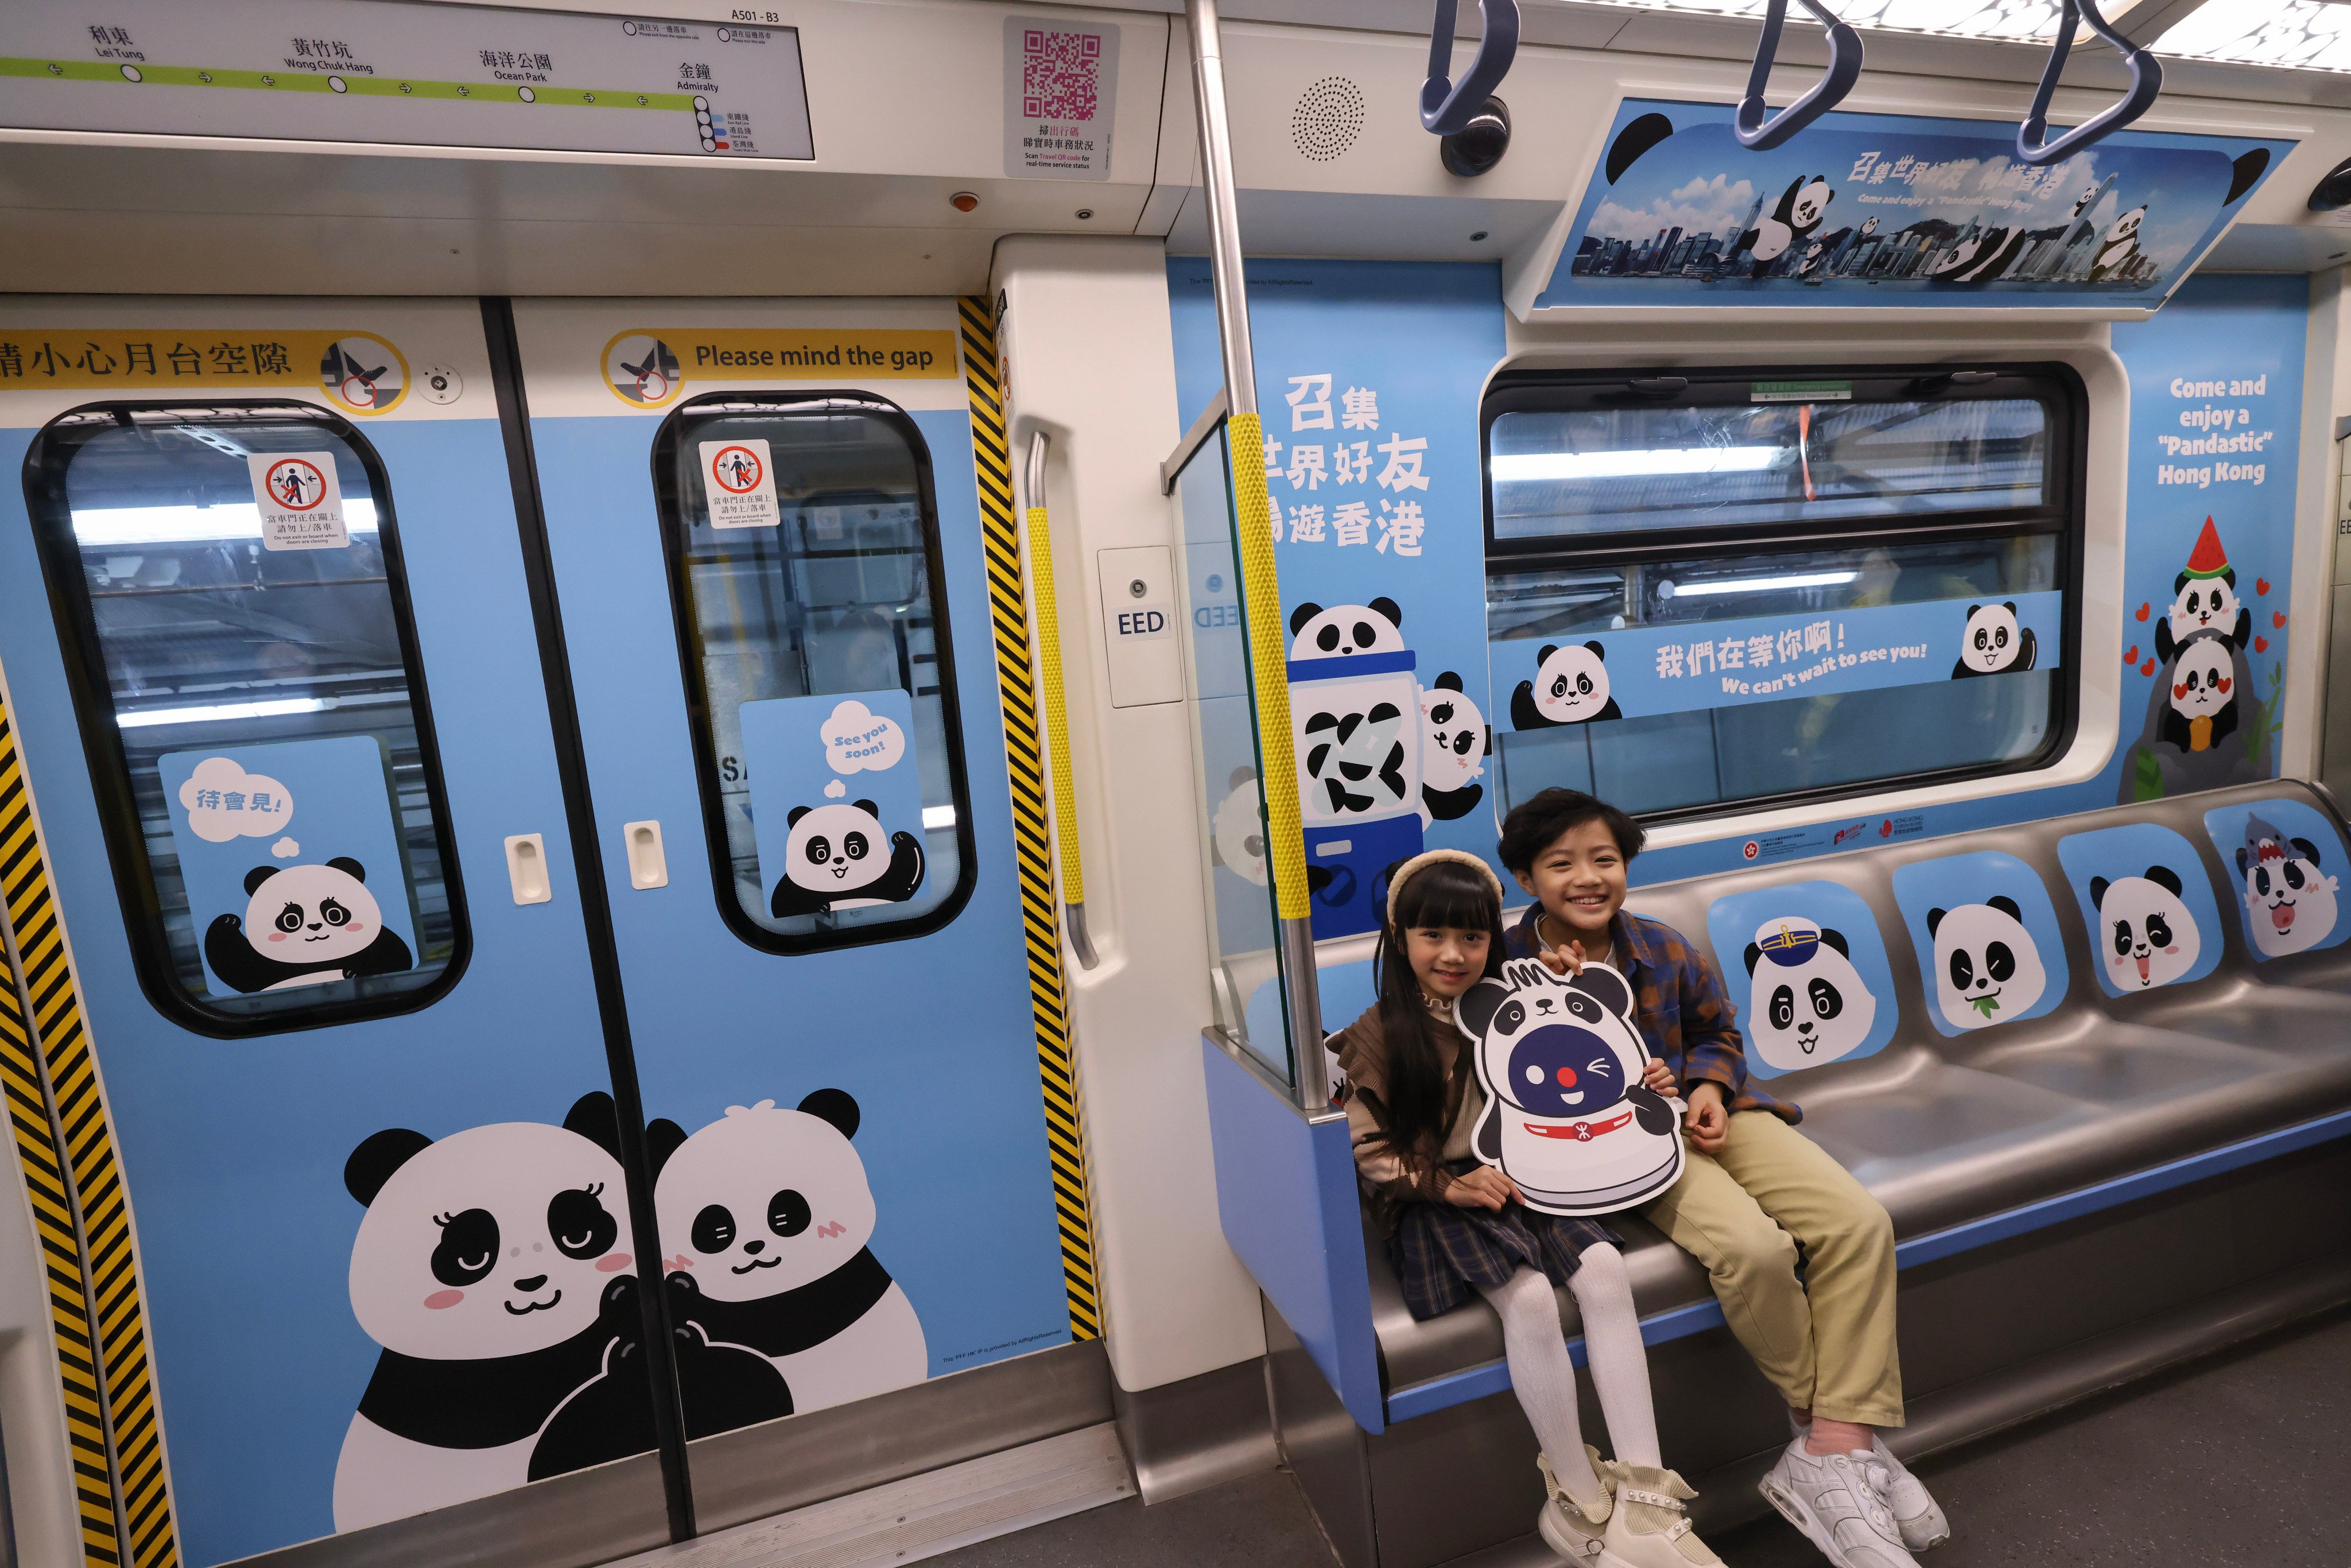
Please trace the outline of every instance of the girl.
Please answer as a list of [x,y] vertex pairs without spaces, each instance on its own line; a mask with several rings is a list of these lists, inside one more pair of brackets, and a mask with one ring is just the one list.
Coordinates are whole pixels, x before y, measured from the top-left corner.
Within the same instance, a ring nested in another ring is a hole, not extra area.
[[[1453,1003],[1483,977],[1500,975],[1505,945],[1499,880],[1479,859],[1458,850],[1431,850],[1394,869],[1375,965],[1378,1002],[1332,1040],[1347,1078],[1347,1111],[1355,1158],[1411,1312],[1426,1320],[1482,1294],[1500,1316],[1512,1385],[1538,1437],[1547,1500],[1537,1524],[1544,1542],[1578,1568],[1709,1568],[1721,1561],[1693,1534],[1683,1503],[1696,1493],[1661,1463],[1637,1316],[1617,1238],[1595,1220],[1555,1217],[1525,1207],[1509,1177],[1475,1159],[1470,1140],[1484,1102],[1468,1044],[1453,1023]],[[1606,1462],[1581,1439],[1574,1375],[1552,1290],[1562,1283],[1574,1293],[1583,1325],[1590,1368],[1618,1458]],[[1662,1062],[1649,1063],[1649,1086],[1670,1092]]]

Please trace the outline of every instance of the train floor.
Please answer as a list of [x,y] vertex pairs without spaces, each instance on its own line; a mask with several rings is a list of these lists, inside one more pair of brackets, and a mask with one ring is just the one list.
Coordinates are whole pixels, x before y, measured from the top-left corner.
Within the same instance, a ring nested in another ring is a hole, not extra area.
[[[1924,1568],[2344,1568],[2351,1552],[2335,1509],[2351,1489],[2351,1309],[2342,1309],[1925,1461],[1918,1471],[1944,1503],[1956,1531],[1951,1542],[1921,1559]],[[1152,1507],[1126,1500],[933,1558],[946,1568],[1324,1568],[1333,1561],[1293,1482],[1285,1472],[1260,1475]],[[1774,1515],[1712,1541],[1731,1568],[1817,1568],[1823,1559]]]

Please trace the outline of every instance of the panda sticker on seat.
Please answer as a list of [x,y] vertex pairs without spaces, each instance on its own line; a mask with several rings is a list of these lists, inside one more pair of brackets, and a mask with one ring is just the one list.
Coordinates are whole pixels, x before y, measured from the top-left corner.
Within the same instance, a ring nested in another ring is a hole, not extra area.
[[2182,900],[2184,883],[2179,874],[2166,865],[2149,865],[2143,876],[2115,878],[2093,877],[2088,887],[2100,921],[2092,936],[2115,988],[2127,995],[2172,983],[2189,974],[2200,953],[2200,936],[2193,916]]
[[1859,1049],[1867,1040],[1876,1019],[1876,1000],[1854,965],[1846,938],[1838,931],[1792,915],[1765,921],[1744,951],[1751,983],[1749,1029],[1759,1055],[1766,1064],[1786,1072],[1834,1061]]
[[2013,898],[1996,894],[1983,903],[1928,910],[1925,922],[1934,943],[1934,967],[1938,1005],[1944,1018],[1960,1030],[1977,1030],[2021,1019],[2040,999],[2046,986],[2046,971],[2037,946],[2023,923],[2022,908]]
[[2033,632],[2018,624],[2014,601],[1992,604],[1970,604],[1963,627],[1959,655],[1952,672],[1953,679],[2027,671],[2035,667],[2037,651]]
[[925,1336],[912,1302],[870,1249],[878,1214],[863,1163],[851,1142],[862,1120],[857,1102],[844,1091],[821,1088],[787,1110],[769,1101],[728,1107],[723,1117],[688,1136],[675,1122],[657,1120],[647,1128],[661,1235],[674,1251],[665,1263],[672,1320],[697,1326],[711,1343],[744,1347],[769,1360],[789,1386],[796,1413],[825,1408],[923,1381],[930,1371]]
[[924,874],[924,852],[918,838],[908,831],[888,835],[872,800],[860,799],[852,802],[796,807],[788,813],[789,831],[784,871],[770,897],[770,913],[778,918],[841,911],[908,900],[920,888]]
[[1611,695],[1604,645],[1596,639],[1579,644],[1544,645],[1538,652],[1539,668],[1533,680],[1520,682],[1511,695],[1511,723],[1516,729],[1525,731],[1622,717],[1621,711]]
[[411,969],[414,959],[404,941],[383,924],[378,902],[366,885],[364,867],[356,859],[339,857],[321,863],[256,867],[244,878],[248,902],[244,917],[224,913],[214,920],[204,935],[204,958],[213,974],[232,989],[242,994],[283,990]]
[[2321,852],[2311,839],[2290,836],[2257,814],[2246,820],[2244,844],[2235,851],[2235,861],[2244,883],[2249,930],[2258,953],[2266,958],[2303,952],[2320,945],[2334,930],[2337,917],[2337,878],[2321,871]]

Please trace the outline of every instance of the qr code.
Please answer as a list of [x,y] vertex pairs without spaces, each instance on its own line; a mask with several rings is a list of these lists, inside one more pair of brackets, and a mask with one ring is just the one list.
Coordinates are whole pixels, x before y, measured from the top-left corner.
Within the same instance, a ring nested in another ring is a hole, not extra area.
[[1031,120],[1092,120],[1096,113],[1102,37],[1095,34],[1025,29],[1023,54],[1023,117]]

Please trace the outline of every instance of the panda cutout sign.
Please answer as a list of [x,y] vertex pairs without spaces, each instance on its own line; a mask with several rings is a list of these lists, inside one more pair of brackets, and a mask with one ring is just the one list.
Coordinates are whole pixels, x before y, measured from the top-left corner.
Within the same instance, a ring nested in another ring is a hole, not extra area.
[[1456,1023],[1469,1042],[1487,1103],[1472,1135],[1476,1156],[1510,1177],[1530,1207],[1569,1217],[1607,1214],[1644,1202],[1671,1186],[1683,1172],[1682,1105],[1643,1086],[1647,1054],[1634,1019],[1633,991],[1623,975],[1604,964],[1587,963],[1574,975],[1558,975],[1536,959],[1505,963],[1503,977],[1480,980],[1456,1005]]
[[417,967],[414,913],[381,746],[373,737],[355,736],[164,755],[158,763],[192,922],[202,933],[200,949],[207,988],[215,998],[266,998],[270,1005],[299,1005],[323,987],[412,974]]
[[738,710],[760,878],[759,915],[774,928],[799,930],[856,912],[910,904],[925,887],[925,802],[914,744],[912,701],[902,688],[746,702]]

